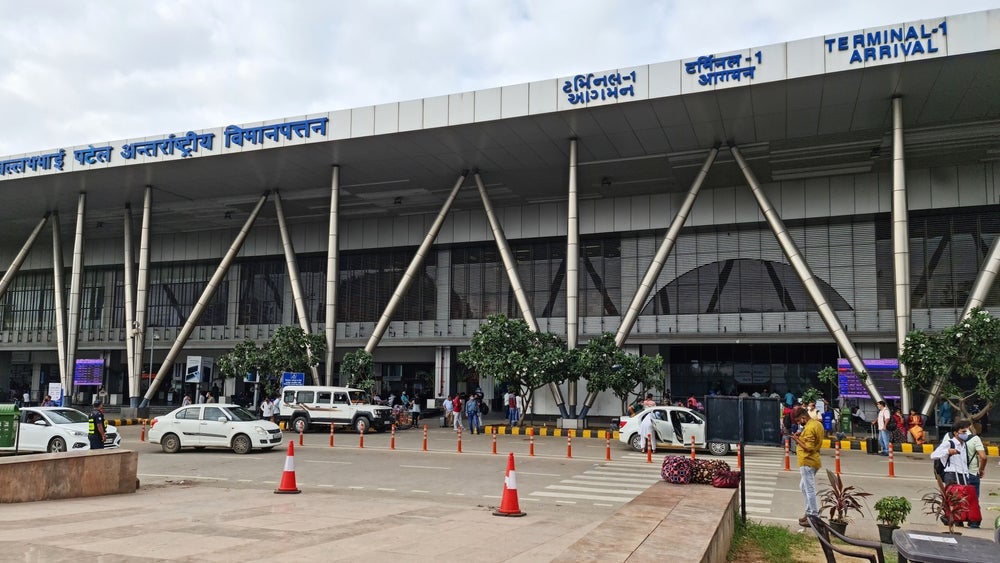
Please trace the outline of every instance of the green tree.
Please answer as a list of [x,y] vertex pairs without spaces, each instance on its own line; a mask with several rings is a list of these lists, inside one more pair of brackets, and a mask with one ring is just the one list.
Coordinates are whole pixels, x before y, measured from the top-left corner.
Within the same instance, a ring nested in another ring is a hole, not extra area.
[[241,377],[251,373],[256,374],[265,394],[274,395],[280,390],[280,380],[277,379],[283,371],[305,372],[318,365],[326,349],[325,337],[321,335],[307,334],[299,327],[283,326],[277,329],[273,338],[258,345],[252,339],[247,339],[216,360],[216,364],[222,375],[228,378]]
[[[283,372],[307,372],[318,366],[326,351],[326,340],[324,335],[316,334],[308,334],[299,327],[291,326],[282,326],[277,329],[273,337],[267,344],[265,348],[265,356],[269,371],[273,374],[277,375]],[[314,380],[314,384],[320,383]]]
[[591,339],[582,350],[576,368],[587,376],[587,391],[595,393],[610,389],[620,400],[622,414],[626,414],[628,405],[636,397],[640,397],[648,390],[655,389],[662,392],[666,387],[662,369],[663,361],[660,355],[653,357],[629,354],[615,346],[615,335],[609,332],[605,332],[599,336]]
[[[906,336],[900,358],[908,373],[904,383],[908,388],[929,392],[936,378],[944,378],[940,399],[948,401],[953,409],[961,413],[959,417],[979,421],[1000,398],[1000,320],[977,306],[965,320],[936,334],[913,331]],[[972,405],[979,405],[980,409],[974,414],[970,412]]]
[[[469,349],[459,353],[459,361],[482,376],[493,377],[497,383],[506,383],[513,392],[520,396],[524,405],[530,405],[536,390],[551,383],[559,383],[566,377],[568,353],[562,340],[553,334],[533,332],[522,319],[509,319],[503,315],[491,315],[473,335]],[[527,407],[521,413],[522,421]]]
[[357,351],[345,354],[341,364],[341,375],[347,377],[348,385],[352,387],[366,391],[370,395],[372,394],[375,386],[373,367],[373,355],[361,348]]

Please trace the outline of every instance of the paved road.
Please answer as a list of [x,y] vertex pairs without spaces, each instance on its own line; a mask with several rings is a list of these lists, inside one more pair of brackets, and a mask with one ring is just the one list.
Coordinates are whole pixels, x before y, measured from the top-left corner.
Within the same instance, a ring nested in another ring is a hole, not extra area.
[[[359,435],[347,431],[335,434],[335,448],[330,448],[327,433],[306,433],[304,446],[296,448],[295,463],[298,486],[303,489],[330,490],[359,496],[370,495],[420,499],[433,498],[467,502],[472,499],[493,506],[499,503],[508,452],[515,452],[519,498],[524,510],[567,506],[597,517],[606,517],[659,478],[660,453],[648,464],[645,456],[612,439],[611,462],[606,462],[606,440],[577,438],[571,441],[571,458],[567,458],[568,440],[560,437],[534,437],[534,456],[529,456],[529,439],[525,436],[497,435],[497,455],[492,454],[492,436],[463,434],[462,453],[457,453],[457,437],[450,429],[428,428],[428,452],[422,451],[423,432],[417,429],[397,432],[394,451],[389,448],[389,434],[366,434],[364,449],[359,448]],[[238,488],[275,489],[280,478],[286,452],[284,448],[242,456],[223,451],[187,451],[173,455],[163,454],[156,445],[138,442],[138,427],[123,427],[122,434],[127,446],[140,452],[139,472],[143,485],[198,481],[199,485]],[[934,487],[930,459],[924,454],[902,454],[894,456],[894,477],[888,477],[888,459],[858,451],[841,451],[842,480],[873,494],[870,504],[884,495],[906,496],[914,507],[907,522],[934,527],[934,517],[924,514],[920,497]],[[784,452],[780,448],[748,447],[746,458],[746,510],[749,518],[796,528],[803,511],[798,472],[794,456],[790,459],[790,471],[784,471]],[[1000,512],[1000,468],[992,458],[982,486],[981,502],[988,525]],[[824,468],[835,469],[834,452],[823,451]],[[816,480],[819,490],[829,487],[825,470]],[[731,466],[736,464],[735,454],[724,458]],[[862,519],[874,523],[874,512]],[[297,435],[286,433],[286,439],[297,440]]]

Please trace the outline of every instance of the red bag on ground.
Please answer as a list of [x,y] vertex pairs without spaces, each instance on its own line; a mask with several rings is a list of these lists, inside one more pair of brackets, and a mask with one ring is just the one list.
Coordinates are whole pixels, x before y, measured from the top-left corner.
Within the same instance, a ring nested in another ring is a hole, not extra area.
[[982,517],[981,510],[974,485],[960,484],[956,483],[947,485],[946,490],[946,494],[955,493],[966,499],[966,504],[965,508],[952,514],[952,520],[955,522],[982,522]]

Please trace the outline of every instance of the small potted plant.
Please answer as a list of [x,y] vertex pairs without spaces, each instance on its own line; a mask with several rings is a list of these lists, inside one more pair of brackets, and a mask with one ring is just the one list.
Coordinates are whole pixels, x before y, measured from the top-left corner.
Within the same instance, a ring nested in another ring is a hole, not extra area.
[[956,490],[949,490],[940,477],[936,476],[938,490],[926,493],[921,499],[925,508],[924,514],[933,515],[941,520],[941,522],[948,526],[948,533],[961,536],[960,532],[954,532],[954,526],[956,519],[952,517],[967,510],[967,499]]
[[846,531],[848,520],[848,513],[853,510],[864,516],[861,509],[864,501],[872,494],[852,486],[844,486],[840,476],[827,469],[826,471],[831,487],[821,492],[819,499],[821,503],[820,511],[829,513],[828,519],[831,527],[843,535]]
[[892,544],[892,532],[899,527],[911,511],[912,507],[911,503],[904,497],[898,496],[887,496],[881,498],[875,503],[873,507],[877,514],[878,525],[881,543]]

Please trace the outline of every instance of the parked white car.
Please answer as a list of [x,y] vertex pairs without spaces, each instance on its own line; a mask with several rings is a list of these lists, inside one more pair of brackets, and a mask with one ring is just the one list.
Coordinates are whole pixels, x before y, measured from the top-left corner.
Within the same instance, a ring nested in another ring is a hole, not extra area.
[[692,435],[695,439],[696,448],[707,448],[712,455],[723,456],[730,452],[730,444],[723,442],[711,442],[706,445],[705,440],[707,424],[704,415],[687,407],[673,406],[650,407],[631,417],[622,417],[619,421],[619,440],[629,445],[637,451],[642,451],[642,441],[640,433],[640,426],[644,418],[652,416],[656,448],[667,447],[681,447],[690,448]]
[[[78,410],[68,407],[27,407],[20,409],[19,434],[16,450],[30,452],[57,452],[90,450],[88,434],[88,415]],[[106,433],[105,448],[120,448],[121,440],[116,427],[107,424]],[[4,451],[13,451],[15,448],[4,448]]]
[[236,454],[245,454],[255,449],[269,450],[282,443],[282,432],[276,424],[258,418],[243,407],[233,404],[198,404],[178,408],[170,413],[153,419],[148,435],[150,442],[160,445],[165,453],[175,453],[186,447],[202,448],[209,447],[220,447],[232,449]]

